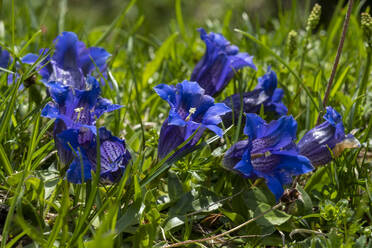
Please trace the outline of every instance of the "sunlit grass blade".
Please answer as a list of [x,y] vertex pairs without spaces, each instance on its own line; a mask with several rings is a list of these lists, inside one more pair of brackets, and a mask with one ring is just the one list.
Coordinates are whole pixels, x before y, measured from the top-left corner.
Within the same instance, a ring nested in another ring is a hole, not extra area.
[[13,169],[10,162],[8,157],[2,145],[0,143],[0,157],[4,168],[8,176],[12,175],[13,173]]
[[127,5],[115,19],[107,29],[101,36],[94,44],[94,46],[98,46],[99,45],[105,40],[117,26],[118,24],[122,23],[126,15],[136,2],[138,0],[131,0],[129,4],[127,4]]

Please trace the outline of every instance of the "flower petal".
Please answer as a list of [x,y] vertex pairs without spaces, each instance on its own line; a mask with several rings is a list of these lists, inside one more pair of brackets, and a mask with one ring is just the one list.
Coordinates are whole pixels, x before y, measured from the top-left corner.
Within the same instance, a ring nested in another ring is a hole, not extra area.
[[46,105],[41,112],[41,116],[44,117],[51,118],[49,119],[59,118],[59,111],[58,107],[55,103],[51,102],[50,102],[46,104]]
[[158,146],[158,157],[161,159],[165,157],[173,150],[178,146],[184,142],[185,132],[185,127],[178,126],[174,125],[170,125],[168,124],[168,120],[166,120],[162,125],[159,137]]
[[56,38],[55,43],[55,52],[53,56],[53,60],[56,61],[57,65],[61,68],[65,70],[71,70],[75,68],[78,68],[78,42],[79,42],[78,38],[75,33],[71,32],[64,32]]
[[[66,173],[67,180],[72,183],[79,184],[83,183],[92,178],[91,173],[91,165],[90,163],[84,155],[81,155],[82,157],[80,158],[80,154],[77,155],[79,156],[74,159]],[[81,164],[81,159],[83,162],[83,164]],[[83,171],[84,175],[82,173]]]
[[222,121],[221,116],[226,114],[227,113],[231,112],[231,109],[228,107],[223,103],[216,103],[205,112],[207,113],[204,114],[202,123],[205,125],[216,125],[220,123]]
[[84,75],[88,75],[94,70],[96,66],[99,68],[101,72],[105,70],[107,66],[106,61],[107,63],[107,59],[112,55],[105,50],[105,49],[98,47],[91,47],[87,49],[84,45],[84,49],[81,50],[79,56],[79,65],[82,69]]
[[251,69],[258,70],[253,62],[253,56],[251,56],[247,53],[239,53],[234,56],[229,57],[231,58],[230,64],[231,62],[231,67],[235,72],[242,68],[247,66],[253,68]]
[[222,164],[225,168],[232,170],[235,165],[241,160],[242,160],[243,155],[246,150],[250,150],[250,144],[248,140],[243,140],[241,141],[240,141],[235,144],[229,149],[226,152],[223,159]]
[[237,163],[233,168],[235,170],[240,173],[244,176],[246,177],[250,177],[255,176],[251,173],[253,173],[253,167],[251,162],[250,153],[250,152],[251,151],[247,150],[243,153],[242,160]]
[[6,68],[9,66],[11,59],[10,54],[7,50],[3,49],[0,45],[0,67],[5,68]]
[[21,62],[27,64],[32,64],[36,62],[38,60],[39,56],[39,55],[31,53],[30,53],[28,54],[27,54],[21,58]]
[[273,95],[274,90],[277,88],[277,83],[278,85],[276,73],[270,69],[272,68],[270,67],[269,66],[267,72],[263,76],[258,78],[258,83],[256,87],[258,89],[263,89],[267,95]]
[[279,120],[275,120],[266,125],[264,129],[258,138],[265,140],[265,146],[270,147],[274,149],[281,149],[287,146],[296,139],[297,123],[292,116],[282,116]]
[[95,115],[97,119],[104,113],[113,111],[119,109],[123,107],[122,105],[113,104],[107,99],[100,97],[98,97],[97,100],[96,104],[94,108],[94,115]]
[[205,89],[205,94],[213,96],[221,92],[227,85],[236,72],[240,69],[246,66],[249,66],[256,69],[251,57],[246,53],[239,53],[238,47],[231,45],[229,41],[224,38],[223,35],[211,32],[208,35],[203,28],[198,29],[201,39],[206,43],[206,50],[202,59],[198,62],[193,71],[191,77],[191,81],[195,81],[199,83],[201,87]]
[[278,201],[283,194],[284,193],[284,189],[280,180],[276,177],[268,175],[265,175],[265,177],[266,183],[271,192],[275,195],[276,200]]
[[194,108],[200,105],[201,102],[203,101],[204,89],[196,82],[185,80],[184,81],[176,85],[179,96],[179,98],[177,98],[177,107],[178,109],[182,109],[184,111],[188,114],[190,108]]
[[162,98],[162,99],[167,101],[171,107],[175,107],[176,103],[176,90],[174,86],[170,86],[165,84],[160,84],[154,87],[155,92]]
[[181,118],[178,113],[177,113],[175,109],[171,109],[169,113],[168,121],[168,125],[182,126],[180,127],[182,127],[186,125],[186,121]]
[[263,130],[266,125],[266,123],[262,118],[255,114],[247,113],[246,116],[246,122],[244,130],[244,134],[246,134],[251,140],[262,137],[264,132],[264,130]]
[[329,106],[327,107],[326,108],[326,113],[323,118],[335,127],[335,137],[338,139],[340,139],[344,138],[345,134],[344,128],[342,120],[342,116],[335,110],[331,107]]
[[68,86],[62,85],[62,84],[58,82],[53,81],[45,84],[49,89],[49,92],[52,98],[55,102],[61,106],[64,106],[68,98],[70,101],[70,94],[69,96],[71,90]]

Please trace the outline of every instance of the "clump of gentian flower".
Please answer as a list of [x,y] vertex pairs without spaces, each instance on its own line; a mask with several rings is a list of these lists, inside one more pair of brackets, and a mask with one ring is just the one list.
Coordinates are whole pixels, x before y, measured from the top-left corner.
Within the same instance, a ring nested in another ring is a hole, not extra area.
[[299,154],[294,142],[296,138],[297,123],[292,116],[284,116],[277,120],[273,121],[268,124],[256,114],[246,114],[246,124],[243,132],[248,136],[247,140],[240,141],[232,146],[226,153],[223,159],[223,163],[224,167],[234,171],[246,178],[256,179],[257,178],[264,178],[268,187],[273,193],[278,201],[284,192],[283,185],[290,183],[293,175],[300,175],[312,171],[313,167],[307,158]]
[[311,163],[315,166],[325,165],[331,161],[333,157],[338,157],[342,153],[344,149],[349,148],[355,148],[360,147],[359,141],[351,134],[346,135],[345,133],[341,115],[335,110],[331,107],[326,107],[326,113],[324,116],[325,122],[324,122],[307,132],[298,143],[298,148],[301,155],[305,156],[310,159]]
[[[95,122],[103,113],[112,111],[120,108],[123,106],[113,104],[106,99],[100,97],[100,86],[96,79],[92,77],[88,77],[87,82],[87,90],[79,90],[75,89],[71,86],[67,86],[59,83],[60,82],[50,82],[46,84],[48,86],[50,95],[53,100],[46,105],[42,111],[42,116],[47,118],[56,119],[54,131],[55,144],[62,163],[66,165],[70,163],[72,159],[72,152],[68,149],[66,150],[56,137],[58,134],[67,129],[73,128],[74,129],[87,128],[95,132]],[[88,137],[84,137],[84,139],[90,140],[93,136],[88,132]]]
[[[97,168],[97,146],[96,137],[91,130],[82,128],[83,129],[68,129],[58,135],[58,138],[66,150],[73,149],[73,160],[66,173],[67,180],[73,183],[82,183],[92,178],[91,171],[92,170],[96,172]],[[125,141],[114,136],[106,128],[102,127],[99,129],[100,149],[100,177],[102,182],[117,182],[123,174],[131,158],[131,156],[125,145]],[[81,137],[86,137],[89,136],[93,138],[87,140]]]
[[256,70],[256,68],[252,60],[254,56],[251,56],[247,53],[239,53],[238,47],[233,45],[220,34],[214,33],[212,32],[208,34],[206,32],[203,28],[199,28],[200,36],[206,45],[206,51],[204,56],[195,67],[191,76],[191,81],[197,81],[201,87],[205,89],[205,94],[213,96],[221,92],[227,85],[237,71],[244,67],[248,66]]
[[[106,61],[111,56],[104,48],[94,47],[87,48],[83,42],[79,41],[75,33],[71,32],[64,32],[56,38],[54,42],[55,50],[53,55],[46,58],[40,63],[39,69],[39,73],[41,76],[44,83],[55,81],[65,85],[69,85],[77,89],[85,89],[86,85],[85,78],[93,73],[97,67],[103,75],[106,75],[107,64]],[[34,54],[28,54],[22,58],[22,62],[25,63],[31,64],[35,63],[40,56],[47,54],[48,49],[40,49],[40,55]]]
[[244,113],[259,113],[262,105],[263,105],[265,113],[271,113],[278,116],[286,115],[288,111],[286,107],[282,102],[284,91],[277,87],[277,77],[275,72],[269,67],[266,74],[259,78],[258,79],[258,83],[256,87],[253,91],[242,93],[235,94],[226,98],[223,102],[233,110],[232,113],[229,113],[223,116],[223,122],[226,127],[231,125],[233,116],[234,116],[235,124],[238,120],[241,107],[241,103],[243,104],[242,109]]
[[205,94],[205,90],[197,84],[199,83],[186,80],[174,86],[163,84],[158,85],[154,89],[161,98],[167,101],[171,108],[168,117],[163,124],[160,133],[158,145],[158,156],[161,160],[163,158],[189,138],[196,130],[198,130],[194,137],[178,152],[188,149],[195,145],[200,139],[205,129],[209,129],[222,138],[223,133],[222,129],[217,126],[221,121],[221,116],[231,111],[232,110],[222,103],[215,103],[213,98],[210,96]]

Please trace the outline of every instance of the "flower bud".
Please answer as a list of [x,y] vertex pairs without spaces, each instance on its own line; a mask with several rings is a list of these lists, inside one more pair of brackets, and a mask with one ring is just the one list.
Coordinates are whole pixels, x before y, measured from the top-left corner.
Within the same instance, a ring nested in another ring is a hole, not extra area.
[[289,54],[289,59],[292,59],[297,49],[297,41],[298,33],[295,31],[293,30],[289,32],[287,39],[287,47]]
[[321,14],[321,6],[319,4],[315,4],[307,20],[307,22],[306,31],[309,32],[313,31],[315,29],[319,22]]
[[366,41],[369,47],[372,47],[372,18],[369,13],[365,12],[361,14],[361,26],[363,30],[363,32],[365,36]]

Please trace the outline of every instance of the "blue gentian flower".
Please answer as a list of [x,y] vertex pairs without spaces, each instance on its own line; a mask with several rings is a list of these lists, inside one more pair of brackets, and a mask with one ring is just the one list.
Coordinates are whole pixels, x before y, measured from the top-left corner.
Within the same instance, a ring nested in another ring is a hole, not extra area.
[[[56,38],[54,42],[55,46],[55,50],[53,56],[49,57],[49,55],[40,65],[40,74],[45,84],[51,81],[55,81],[63,84],[72,86],[77,89],[85,89],[85,78],[93,72],[97,66],[102,74],[106,75],[107,64],[106,61],[111,56],[104,48],[94,47],[87,48],[83,42],[79,41],[75,33],[71,32],[64,32]],[[33,54],[29,54],[22,58],[23,63],[33,64],[41,55],[46,54],[47,49],[42,49],[39,55]]]
[[244,67],[248,66],[254,69],[257,69],[253,63],[253,57],[246,53],[239,53],[239,48],[233,45],[220,34],[211,32],[208,35],[203,28],[199,28],[200,36],[206,45],[206,51],[204,56],[195,67],[191,76],[191,81],[195,81],[199,83],[201,87],[205,89],[205,94],[213,96],[221,92],[227,85],[237,71]]
[[345,133],[341,115],[335,110],[331,107],[326,107],[326,113],[324,116],[325,122],[324,122],[307,132],[298,143],[298,146],[300,154],[309,158],[312,164],[316,166],[324,165],[328,163],[332,160],[332,155],[330,151],[331,150],[334,157],[338,157],[342,153],[344,149],[349,148],[355,148],[360,147],[359,141],[351,134],[346,135]]
[[[96,171],[97,165],[96,158],[97,160],[96,145],[97,147],[96,136],[88,129],[83,128],[79,129],[68,129],[57,135],[60,142],[66,150],[74,149],[74,158],[67,172],[67,180],[73,183],[82,183],[92,178],[91,170]],[[101,181],[108,182],[117,182],[123,174],[131,158],[130,154],[126,147],[125,141],[114,136],[106,128],[102,127],[99,129],[100,145],[100,158],[101,166],[100,175]],[[82,137],[86,137],[89,136],[94,137],[89,140],[82,139]],[[83,170],[84,176],[81,174]]]
[[[282,100],[284,92],[283,90],[277,87],[277,77],[275,72],[269,67],[267,73],[263,76],[258,79],[258,83],[256,87],[253,91],[247,92],[240,94],[235,94],[226,98],[223,102],[228,106],[233,109],[233,113],[226,114],[223,118],[224,125],[229,127],[232,123],[232,117],[234,113],[235,123],[238,120],[241,107],[241,101],[243,104],[243,113],[259,113],[260,111],[261,105],[263,105],[265,113],[272,114],[279,116],[286,115],[288,111],[287,107],[282,103]],[[243,118],[244,121],[244,115]]]
[[0,67],[5,68],[7,68],[9,65],[11,61],[11,57],[8,51],[3,49],[2,48],[0,45]]
[[158,148],[158,154],[159,158],[163,158],[178,146],[185,141],[199,128],[198,132],[193,138],[182,150],[190,148],[198,142],[205,129],[209,129],[218,135],[222,137],[223,133],[222,129],[217,126],[221,121],[221,116],[231,111],[224,103],[214,103],[214,99],[210,96],[205,94],[205,90],[200,87],[198,83],[185,80],[177,85],[176,87],[163,84],[158,85],[154,89],[161,98],[167,101],[171,108],[167,119],[163,124],[160,133]]
[[296,138],[297,123],[292,116],[284,116],[277,120],[273,121],[268,124],[261,118],[255,114],[246,114],[246,124],[243,132],[248,136],[248,140],[240,141],[232,146],[226,153],[223,160],[223,166],[240,174],[244,177],[253,179],[260,178],[264,178],[268,187],[274,194],[277,200],[281,197],[284,191],[283,185],[290,183],[293,175],[300,175],[312,171],[313,168],[310,162],[306,157],[299,155],[294,141]]
[[[42,111],[41,116],[49,118],[56,119],[54,131],[55,142],[60,157],[63,164],[68,164],[72,158],[72,154],[61,145],[56,138],[57,134],[69,128],[79,129],[83,127],[89,129],[94,133],[96,132],[95,127],[95,122],[103,113],[112,111],[120,108],[123,106],[113,104],[106,99],[100,97],[100,86],[94,77],[88,77],[87,82],[88,90],[76,90],[70,86],[66,86],[56,82],[50,82],[46,84],[49,88],[50,96],[54,101],[47,104]],[[90,133],[85,139],[91,139]]]

